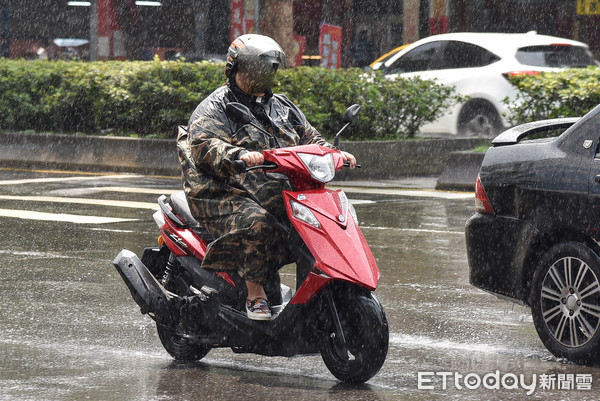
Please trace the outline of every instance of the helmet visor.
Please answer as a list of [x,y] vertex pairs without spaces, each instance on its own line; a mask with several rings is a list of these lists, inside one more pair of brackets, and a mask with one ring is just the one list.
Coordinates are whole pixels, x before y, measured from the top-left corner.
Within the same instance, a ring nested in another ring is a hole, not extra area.
[[285,55],[281,52],[274,50],[272,51],[268,51],[244,61],[240,60],[238,72],[244,74],[248,85],[252,88],[253,93],[261,93],[265,92],[273,87],[277,70],[281,67],[285,67]]

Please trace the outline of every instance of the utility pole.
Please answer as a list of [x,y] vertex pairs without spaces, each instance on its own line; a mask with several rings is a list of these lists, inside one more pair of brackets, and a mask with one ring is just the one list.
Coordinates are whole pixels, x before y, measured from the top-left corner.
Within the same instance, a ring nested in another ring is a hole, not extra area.
[[139,33],[138,35],[137,23],[135,14],[136,12],[136,8],[135,4],[129,1],[115,0],[113,2],[115,9],[119,27],[124,37],[123,44],[125,48],[126,58],[130,60],[141,59],[141,47],[138,39]]
[[98,61],[98,7],[97,0],[91,0],[90,13],[89,42],[89,57],[90,61]]
[[262,15],[262,13],[261,0],[255,0],[253,1],[254,19],[254,32],[257,33],[261,33],[260,30],[260,23]]

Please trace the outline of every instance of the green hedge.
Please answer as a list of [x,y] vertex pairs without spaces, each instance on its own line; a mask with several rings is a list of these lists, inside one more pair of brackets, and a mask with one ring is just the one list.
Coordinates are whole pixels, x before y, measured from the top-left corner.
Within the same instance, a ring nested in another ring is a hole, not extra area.
[[[219,63],[153,62],[92,62],[32,61],[0,59],[0,130],[26,130],[168,137],[175,136],[177,125],[184,124],[200,101],[224,82],[224,65]],[[415,79],[390,81],[379,74],[366,74],[363,70],[353,69],[332,71],[313,67],[300,67],[279,72],[275,91],[287,94],[305,113],[313,125],[328,138],[340,128],[342,115],[349,104],[358,103],[363,107],[358,122],[343,138],[356,140],[389,139],[414,136],[425,122],[433,121],[460,98],[453,95],[453,90],[432,82]]]
[[517,101],[508,104],[511,111],[511,123],[516,124],[549,118],[570,117],[582,116],[600,103],[600,67],[588,67],[584,68],[570,69],[557,72],[548,72],[537,75],[512,77],[511,81],[518,89]]

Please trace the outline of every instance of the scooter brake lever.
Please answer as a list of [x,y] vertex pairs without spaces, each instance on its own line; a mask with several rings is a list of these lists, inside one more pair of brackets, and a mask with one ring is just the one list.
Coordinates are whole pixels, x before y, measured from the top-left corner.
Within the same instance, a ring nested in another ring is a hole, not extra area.
[[277,168],[279,166],[275,163],[271,162],[268,164],[259,165],[247,168],[246,171],[256,170],[260,169],[267,170],[272,170]]

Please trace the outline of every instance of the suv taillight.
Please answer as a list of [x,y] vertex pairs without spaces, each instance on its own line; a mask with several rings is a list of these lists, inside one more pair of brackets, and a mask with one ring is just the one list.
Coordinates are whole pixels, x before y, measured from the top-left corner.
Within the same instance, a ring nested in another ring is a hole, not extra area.
[[476,182],[475,199],[475,207],[477,212],[483,213],[494,214],[494,212],[480,179],[478,175]]
[[539,75],[541,71],[520,70],[522,71],[514,71],[506,72],[502,74],[506,79],[510,81],[510,78],[515,76],[530,75]]

